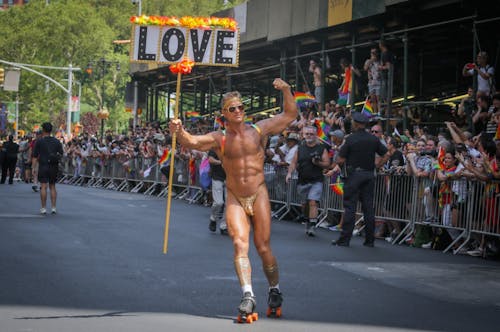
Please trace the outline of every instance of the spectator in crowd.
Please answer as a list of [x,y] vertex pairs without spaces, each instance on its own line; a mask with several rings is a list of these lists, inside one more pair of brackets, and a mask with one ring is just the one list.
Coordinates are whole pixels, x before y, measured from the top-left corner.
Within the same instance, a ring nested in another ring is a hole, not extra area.
[[212,195],[213,201],[211,209],[209,228],[210,231],[215,232],[218,222],[221,234],[227,234],[227,225],[225,221],[224,212],[226,189],[225,183],[226,175],[221,161],[213,149],[208,152],[212,182]]
[[492,96],[492,104],[489,109],[488,112],[489,115],[488,120],[486,124],[484,133],[489,137],[493,137],[495,136],[497,131],[498,125],[500,122],[500,93],[498,93]]
[[313,76],[314,94],[318,108],[318,112],[322,112],[323,99],[324,91],[322,75],[322,68],[320,64],[318,59],[311,59],[309,63],[309,71]]
[[[345,135],[343,131],[339,129],[336,129],[336,130],[329,132],[330,142],[330,150],[331,166],[331,170],[333,170],[337,165],[338,153],[339,152],[341,147],[344,143],[344,139]],[[336,171],[340,173],[340,169],[337,167]]]
[[478,134],[484,131],[489,120],[491,115],[489,111],[490,105],[490,97],[483,94],[479,94],[476,99],[476,104],[477,108],[473,114],[472,120],[474,128],[474,134]]
[[42,137],[37,142],[33,154],[32,164],[38,164],[38,180],[41,186],[40,190],[41,206],[40,213],[44,215],[47,213],[46,207],[47,195],[47,185],[50,189],[51,207],[51,213],[55,215],[57,211],[56,207],[57,199],[56,183],[58,172],[58,165],[63,153],[62,145],[59,140],[51,136],[52,128],[52,124],[48,122],[42,123]]
[[[405,162],[403,154],[400,150],[400,141],[394,137],[387,137],[387,146],[389,158],[381,169],[383,173],[389,175],[385,184],[386,194],[384,203],[384,213],[388,216],[393,218],[399,215],[406,216],[399,211],[406,210],[411,193],[407,191],[409,186],[404,181],[406,180],[401,176],[406,174],[405,167]],[[401,226],[400,222],[390,219],[387,223],[383,224],[388,227],[387,233],[383,226],[380,236],[381,235],[389,234],[387,240],[390,242],[396,238],[401,231]]]
[[379,40],[379,48],[381,53],[380,58],[380,64],[379,69],[381,72],[381,81],[380,98],[382,103],[387,103],[388,96],[389,90],[392,86],[392,82],[388,82],[393,77],[389,74],[394,71],[393,65],[394,67],[394,56],[390,50],[386,41],[384,40]]
[[298,110],[289,84],[280,79],[275,79],[273,84],[276,89],[282,92],[284,100],[284,112],[265,120],[260,121],[253,126],[244,124],[245,115],[240,93],[232,92],[225,94],[222,100],[222,111],[226,121],[226,128],[224,132],[219,131],[197,136],[192,135],[183,129],[181,121],[177,119],[170,122],[170,132],[176,132],[180,145],[205,151],[214,148],[221,159],[226,175],[227,194],[226,207],[226,220],[234,248],[234,263],[237,275],[242,289],[243,297],[239,306],[239,319],[246,320],[247,316],[253,315],[256,304],[251,281],[251,267],[248,255],[250,230],[252,225],[254,231],[253,238],[256,249],[261,258],[269,287],[268,303],[271,309],[281,308],[282,298],[279,286],[279,277],[277,261],[272,252],[270,244],[271,213],[268,192],[265,185],[263,168],[264,160],[263,138],[271,134],[281,133],[297,116]]
[[346,138],[345,144],[341,147],[338,160],[339,164],[346,164],[347,176],[344,181],[344,221],[340,237],[336,240],[331,241],[333,245],[342,246],[349,246],[354,226],[355,216],[358,199],[361,201],[365,224],[365,238],[364,245],[370,247],[374,247],[374,228],[375,218],[373,202],[374,188],[375,181],[374,172],[380,165],[375,165],[375,153],[385,157],[381,160],[381,164],[386,161],[387,148],[375,137],[366,132],[365,128],[369,120],[362,113],[356,112],[353,115],[353,133]]
[[495,73],[494,67],[490,66],[488,62],[489,58],[487,52],[482,51],[477,54],[476,63],[469,63],[465,64],[462,70],[463,76],[476,76],[477,80],[477,96],[490,96],[495,92],[495,88],[493,80]]
[[[343,131],[339,129],[329,132],[330,142],[330,147],[329,154],[331,163],[328,169],[325,173],[325,176],[330,178],[330,185],[334,184],[338,179],[341,175],[341,169],[338,164],[339,153],[340,149],[344,143],[344,139],[345,135]],[[343,214],[335,212],[333,217],[338,221],[337,225],[329,227],[331,231],[341,231],[343,222]]]
[[32,138],[31,134],[27,134],[29,135],[24,136],[20,142],[19,143],[19,160],[18,164],[19,164],[21,168],[22,180],[27,183],[29,183],[30,179],[31,171],[31,159],[29,155],[29,142]]
[[467,96],[463,98],[458,106],[457,111],[457,116],[461,118],[466,118],[466,127],[460,129],[466,130],[473,133],[472,115],[474,111],[475,107],[475,101],[474,90],[471,86],[467,90]]
[[432,167],[432,162],[431,153],[425,150],[427,142],[423,139],[419,139],[416,144],[416,150],[407,154],[407,173],[418,178],[419,185],[423,192],[423,199],[422,201],[424,206],[425,220],[426,223],[434,222],[436,219],[434,204],[432,194],[432,183],[431,179]]
[[324,178],[323,169],[327,168],[330,164],[328,152],[324,144],[319,141],[317,137],[317,131],[316,127],[308,126],[303,129],[304,142],[298,148],[288,170],[286,177],[286,183],[291,179],[293,171],[297,170],[298,176],[297,190],[303,202],[302,208],[303,214],[306,218],[306,234],[310,236],[315,236],[314,228],[316,226],[318,214],[318,206],[321,199]]
[[300,139],[299,133],[291,132],[286,136],[286,145],[282,146],[279,150],[280,161],[276,165],[283,167],[288,168],[292,161],[295,155],[299,145]]
[[[382,144],[386,147],[387,147],[387,144],[384,138],[383,130],[381,126],[377,124],[371,127],[371,134],[377,138],[380,142]],[[380,164],[380,159],[383,157],[377,154],[376,153],[375,162],[376,164]]]
[[[341,58],[340,63],[341,71],[344,78],[343,84],[348,84],[348,74],[350,77],[350,81],[352,85],[349,89],[349,95],[347,101],[342,105],[349,105],[354,98],[357,93],[359,87],[356,84],[357,78],[361,77],[361,72],[351,64],[351,62],[346,58]],[[341,101],[339,97],[339,103]]]
[[4,184],[7,177],[7,172],[9,175],[9,179],[8,183],[12,185],[15,176],[15,172],[18,156],[19,149],[19,145],[14,142],[14,138],[13,134],[8,136],[8,141],[4,143],[2,148],[4,153],[4,158],[2,163],[2,167],[0,184]]
[[381,72],[379,68],[381,64],[378,53],[378,49],[374,46],[370,51],[370,57],[365,61],[364,65],[364,69],[367,73],[368,77],[368,92],[370,99],[371,104],[375,113],[379,113],[378,107],[380,97],[381,83]]

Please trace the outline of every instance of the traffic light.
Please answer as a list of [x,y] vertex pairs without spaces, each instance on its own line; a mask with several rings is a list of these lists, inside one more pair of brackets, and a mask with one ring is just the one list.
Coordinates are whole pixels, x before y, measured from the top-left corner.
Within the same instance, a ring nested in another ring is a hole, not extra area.
[[1,86],[4,82],[4,75],[5,73],[4,68],[0,68],[0,84]]

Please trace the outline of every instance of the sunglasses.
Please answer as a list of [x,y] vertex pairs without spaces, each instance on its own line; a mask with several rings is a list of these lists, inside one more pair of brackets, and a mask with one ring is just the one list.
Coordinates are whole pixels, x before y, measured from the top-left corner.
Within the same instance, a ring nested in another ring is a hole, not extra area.
[[236,111],[236,110],[240,110],[238,111],[243,112],[245,108],[245,106],[241,104],[241,105],[236,106],[232,106],[228,108],[228,111],[232,113]]
[[379,131],[375,130],[371,130],[371,133],[379,133]]

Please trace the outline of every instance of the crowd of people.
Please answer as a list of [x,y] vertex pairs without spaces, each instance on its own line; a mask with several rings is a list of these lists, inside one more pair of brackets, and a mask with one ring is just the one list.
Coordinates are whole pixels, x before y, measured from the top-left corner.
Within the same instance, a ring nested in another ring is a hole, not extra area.
[[[495,71],[488,64],[487,53],[480,52],[476,63],[464,65],[463,76],[477,75],[478,89],[469,88],[467,96],[460,101],[442,127],[431,129],[414,122],[404,131],[399,124],[385,122],[382,118],[373,117],[365,130],[377,138],[388,151],[388,157],[377,169],[378,173],[413,176],[422,184],[423,222],[429,224],[456,225],[458,204],[443,204],[439,208],[433,193],[433,188],[452,181],[453,185],[447,189],[460,202],[464,185],[459,183],[464,180],[489,182],[485,217],[490,225],[498,225],[500,187],[496,180],[500,179],[499,165],[500,159],[500,96],[490,84]],[[308,104],[301,108],[298,116],[281,133],[266,137],[265,164],[284,169],[287,180],[291,178],[294,170],[298,172],[300,192],[304,194],[302,222],[306,223],[306,234],[313,236],[322,194],[320,186],[325,177],[333,180],[346,175],[346,170],[338,164],[339,153],[347,137],[353,133],[354,113],[348,105],[331,100],[329,102]],[[64,155],[71,164],[74,178],[82,175],[88,160],[93,159],[92,176],[100,176],[111,161],[117,162],[130,179],[138,179],[171,148],[171,134],[169,129],[154,122],[121,135],[108,132],[101,138],[84,132],[78,136],[66,141],[58,135],[63,144]],[[2,176],[0,183],[4,183],[9,176],[9,184],[17,180],[31,183],[33,191],[39,191],[38,178],[34,176],[32,160],[36,140],[40,138],[41,132],[33,132],[20,139],[16,149],[13,137],[6,138],[1,151]],[[383,100],[385,80],[383,71],[390,67],[391,57],[382,43],[379,48],[372,48],[364,67],[368,77],[368,97],[373,98],[373,107],[377,111],[379,102]],[[216,188],[209,229],[215,231],[215,221],[221,222],[221,231],[226,231],[226,224],[222,217],[225,177],[221,172],[213,172],[216,177],[212,182]],[[191,134],[205,134],[220,127],[220,118],[206,117],[186,120],[184,124]],[[207,158],[215,169],[220,163],[215,154],[197,151],[181,145],[175,153],[176,158],[187,160],[201,160]],[[326,92],[321,84],[321,71],[317,62],[311,60],[310,67],[317,101],[321,100]],[[375,236],[380,237],[396,237],[401,230],[401,225],[393,222],[384,226]],[[467,251],[472,255],[483,255],[488,241],[483,237],[476,246]],[[168,175],[168,167],[159,167],[166,180]],[[132,166],[132,161],[138,158],[142,160],[140,167]],[[375,155],[375,163],[379,164],[383,156]],[[342,217],[338,225],[334,225],[339,231],[342,227]],[[263,118],[254,117],[250,121],[255,123]],[[345,61],[343,68],[353,67]]]

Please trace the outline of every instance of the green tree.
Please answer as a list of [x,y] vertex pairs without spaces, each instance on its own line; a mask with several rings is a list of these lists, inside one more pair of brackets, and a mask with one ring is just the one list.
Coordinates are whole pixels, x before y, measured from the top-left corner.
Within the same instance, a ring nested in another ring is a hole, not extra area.
[[[124,99],[125,85],[130,79],[128,72],[129,50],[127,46],[116,46],[113,41],[119,39],[129,39],[131,32],[130,17],[137,14],[137,8],[128,0],[51,0],[48,5],[46,0],[31,0],[27,5],[15,6],[0,12],[0,30],[2,34],[0,41],[0,59],[13,62],[50,66],[67,67],[70,63],[75,67],[80,67],[83,71],[75,74],[75,80],[82,82],[82,92],[81,101],[88,111],[96,113],[102,101],[102,87],[104,83],[104,101],[110,113],[109,123],[114,128],[117,123],[126,128],[130,113],[124,112]],[[56,123],[57,119],[66,119],[60,115],[66,112],[67,95],[64,91],[43,78],[23,70],[21,77],[19,96],[21,101],[19,128],[29,131],[36,124],[49,120],[65,129],[65,123]],[[203,1],[193,0],[142,0],[142,14],[152,15],[183,16],[207,16],[224,8],[224,0]],[[121,71],[112,66],[103,78],[98,75],[91,77],[85,77],[84,70],[90,62],[96,62],[103,57],[107,60],[120,62]],[[67,87],[67,71],[37,69]],[[0,91],[0,100],[15,100],[15,95],[11,92]],[[227,5],[232,6],[243,1],[229,1]],[[74,91],[79,90],[75,84]]]

